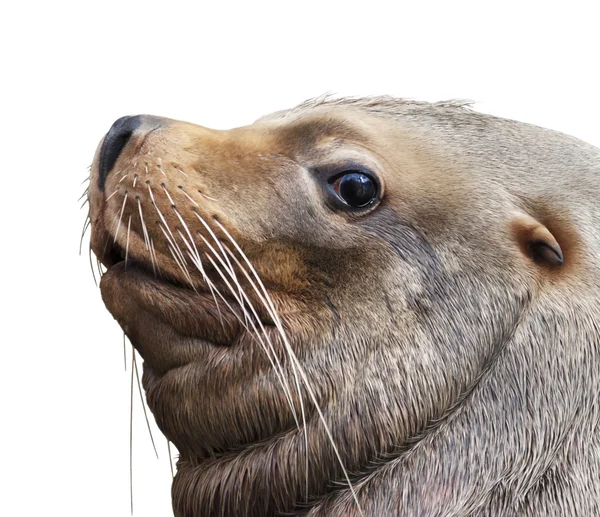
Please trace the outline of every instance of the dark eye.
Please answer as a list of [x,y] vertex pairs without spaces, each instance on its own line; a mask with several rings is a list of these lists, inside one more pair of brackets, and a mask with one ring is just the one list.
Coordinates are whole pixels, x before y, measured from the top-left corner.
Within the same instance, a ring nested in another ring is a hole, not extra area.
[[356,171],[347,171],[336,178],[332,185],[332,187],[338,196],[348,205],[353,208],[359,208],[367,206],[377,197],[378,191],[378,187],[375,181],[369,175]]

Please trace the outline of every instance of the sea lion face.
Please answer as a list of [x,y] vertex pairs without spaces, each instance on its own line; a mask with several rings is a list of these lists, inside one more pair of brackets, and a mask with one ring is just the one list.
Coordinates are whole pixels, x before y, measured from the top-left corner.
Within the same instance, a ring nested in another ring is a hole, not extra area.
[[511,171],[480,168],[465,142],[478,135],[457,136],[448,130],[454,117],[466,116],[462,107],[405,105],[405,117],[392,116],[356,103],[321,103],[268,117],[246,127],[221,132],[178,121],[145,116],[119,120],[100,144],[93,166],[89,194],[93,251],[108,268],[101,281],[102,298],[144,360],[144,384],[149,405],[161,429],[182,453],[173,489],[175,515],[271,515],[298,510],[344,487],[345,472],[360,472],[401,449],[442,419],[468,395],[511,338],[539,283],[564,281],[562,262],[577,263],[574,239],[560,239],[565,226],[534,196],[525,201],[510,179]]

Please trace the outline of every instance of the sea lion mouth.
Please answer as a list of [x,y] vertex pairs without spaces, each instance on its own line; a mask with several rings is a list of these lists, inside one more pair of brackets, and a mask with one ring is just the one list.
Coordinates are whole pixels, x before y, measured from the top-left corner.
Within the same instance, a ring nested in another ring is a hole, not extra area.
[[[121,326],[133,345],[153,371],[161,375],[172,369],[201,360],[205,356],[207,347],[219,347],[232,348],[254,338],[252,332],[242,315],[248,308],[240,306],[240,301],[230,289],[215,279],[209,282],[194,278],[193,283],[183,281],[165,271],[159,262],[153,262],[132,254],[129,248],[123,248],[112,235],[106,234],[103,249],[96,254],[107,270],[102,276],[100,286],[103,299],[107,307]],[[275,333],[275,324],[269,314],[254,302],[257,321],[255,325],[262,328],[261,332]],[[208,266],[204,274],[215,276]]]
[[99,259],[104,266],[108,269],[113,266],[121,262],[128,260],[126,250],[119,245],[115,242],[111,244],[107,245],[107,249],[104,253],[100,255]]
[[165,273],[159,268],[156,265],[131,254],[129,250],[122,247],[114,238],[109,236],[106,244],[102,253],[96,253],[100,263],[106,267],[107,271],[118,265],[122,264],[124,272],[128,269],[135,269],[144,272],[147,277],[142,281],[151,282],[160,282],[167,283],[182,289],[199,289],[196,285],[186,284],[175,278]]

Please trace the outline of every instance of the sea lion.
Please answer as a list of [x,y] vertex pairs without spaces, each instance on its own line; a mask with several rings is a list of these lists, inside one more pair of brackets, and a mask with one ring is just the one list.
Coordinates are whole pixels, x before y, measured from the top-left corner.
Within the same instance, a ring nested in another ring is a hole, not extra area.
[[262,118],[249,126],[223,131],[152,116],[123,117],[116,122],[100,144],[92,166],[89,193],[93,251],[108,268],[100,281],[103,300],[144,360],[143,386],[159,428],[181,451],[172,491],[175,516],[433,516],[600,515],[600,203],[600,150],[568,135],[479,113],[461,102],[423,103],[380,97],[361,99],[320,99]]

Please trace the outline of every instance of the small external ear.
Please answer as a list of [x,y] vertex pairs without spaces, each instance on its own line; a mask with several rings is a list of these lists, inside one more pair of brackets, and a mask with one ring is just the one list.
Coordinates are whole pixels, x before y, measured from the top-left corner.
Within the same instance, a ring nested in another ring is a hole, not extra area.
[[559,244],[554,235],[549,231],[547,227],[537,220],[527,214],[521,213],[515,215],[511,223],[513,231],[522,250],[537,263],[553,266],[559,266],[563,264],[564,260],[563,253]]

